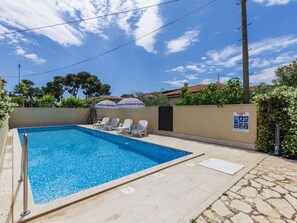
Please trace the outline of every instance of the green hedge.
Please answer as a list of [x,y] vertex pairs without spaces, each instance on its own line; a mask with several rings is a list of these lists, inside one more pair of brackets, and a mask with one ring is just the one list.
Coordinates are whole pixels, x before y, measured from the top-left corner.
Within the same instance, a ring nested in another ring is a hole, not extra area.
[[275,144],[274,138],[275,126],[276,122],[279,122],[281,125],[280,135],[281,151],[282,156],[288,156],[293,158],[297,158],[297,88],[293,87],[283,86],[281,87],[277,87],[270,92],[264,94],[260,94],[255,97],[255,102],[257,103],[258,111],[258,135],[256,143],[256,146],[258,150],[266,152],[273,152]]

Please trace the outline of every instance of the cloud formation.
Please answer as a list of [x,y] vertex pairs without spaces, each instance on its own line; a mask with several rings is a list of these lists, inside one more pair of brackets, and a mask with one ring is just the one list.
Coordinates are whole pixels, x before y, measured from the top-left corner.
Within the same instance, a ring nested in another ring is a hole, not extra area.
[[194,43],[199,41],[198,37],[199,33],[199,30],[191,30],[184,33],[184,34],[176,39],[168,41],[166,44],[166,54],[176,53],[178,52],[185,51],[188,47]]
[[289,2],[293,0],[254,0],[254,2],[264,4],[267,6],[280,5],[285,5],[289,3]]
[[46,59],[40,58],[37,54],[31,53],[27,53],[24,48],[23,48],[19,46],[17,46],[15,52],[15,54],[23,57],[36,63],[37,64],[42,64],[46,62]]
[[[50,0],[37,0],[33,2],[29,0],[23,0],[21,5],[18,1],[3,0],[0,5],[1,16],[0,21],[4,26],[12,27],[15,29],[30,29],[30,28],[63,23],[69,21],[94,17],[137,8],[161,3],[161,0],[153,0],[148,2],[144,2],[140,0],[120,0],[116,1],[108,0],[81,0],[83,1],[67,0],[54,1]],[[63,46],[69,46],[74,45],[78,46],[82,45],[88,33],[95,34],[106,40],[110,37],[105,33],[106,29],[116,26],[124,31],[126,35],[136,39],[143,35],[156,29],[163,25],[163,20],[158,7],[153,7],[142,10],[111,16],[58,26],[43,29],[33,30],[32,32],[38,35],[42,35]],[[136,41],[136,45],[142,47],[148,52],[155,52],[155,45],[158,32],[155,33],[145,38]]]

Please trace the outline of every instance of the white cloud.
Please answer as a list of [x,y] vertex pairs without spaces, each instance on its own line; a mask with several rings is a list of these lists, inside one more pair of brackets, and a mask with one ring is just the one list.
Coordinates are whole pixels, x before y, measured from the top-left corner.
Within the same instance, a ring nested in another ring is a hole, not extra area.
[[278,54],[278,56],[267,58],[258,58],[260,57],[250,59],[250,64],[251,68],[259,68],[268,67],[274,65],[285,64],[290,62],[295,58],[297,57],[297,54],[293,52],[284,52],[286,53],[282,53]]
[[[230,68],[236,66],[241,62],[242,58],[241,51],[241,47],[231,45],[233,46],[227,46],[223,49],[219,49],[211,50],[207,52],[208,59],[203,62],[206,64],[211,65],[219,68]],[[283,36],[275,38],[264,39],[250,44],[252,50],[249,52],[250,58],[264,54],[268,54],[272,53],[279,52],[287,48],[297,45],[297,37],[292,35],[287,36]],[[264,59],[259,59],[251,59],[251,67],[261,67],[268,66],[274,62],[270,60],[265,61]]]
[[46,62],[46,59],[40,58],[37,54],[31,53],[27,53],[22,47],[18,46],[17,45],[15,52],[16,55],[22,56],[27,59],[28,59],[36,63],[37,64],[42,64]]
[[222,83],[226,84],[230,79],[230,77],[220,77],[220,83]]
[[289,0],[254,0],[254,2],[264,4],[267,6],[280,5],[285,5],[289,3],[291,1]]
[[275,73],[274,72],[277,67],[272,67],[261,70],[259,73],[255,74],[257,75],[252,75],[249,77],[250,83],[254,84],[258,84],[262,82],[264,82],[268,84],[271,83],[272,79],[276,78],[275,77]]
[[267,59],[255,58],[251,58],[250,61],[250,67],[253,68],[257,68],[266,67],[271,65],[271,61],[270,63]]
[[194,43],[200,41],[198,40],[199,30],[192,30],[185,32],[181,37],[177,37],[179,38],[167,42],[167,49],[166,54],[169,54],[184,51],[191,45]]
[[188,64],[190,65],[183,66],[179,66],[170,70],[165,71],[168,72],[175,72],[184,73],[190,71],[194,71],[198,73],[203,73],[205,71],[206,65],[202,64]]
[[[63,23],[63,12],[54,1],[42,1],[40,0],[33,3],[29,0],[23,0],[21,5],[18,1],[3,0],[0,5],[1,17],[1,21],[9,25],[19,29],[25,29],[35,27],[48,25],[58,23]],[[59,26],[48,29],[41,29],[33,31],[37,34],[41,34],[46,36],[52,40],[62,45],[80,45],[82,37],[81,33],[69,25],[65,25],[63,26]]]
[[[142,46],[146,51],[151,52],[155,52],[154,47],[155,44],[157,40],[156,37],[159,32],[155,32],[152,34],[143,38],[139,39],[140,37],[153,31],[157,29],[163,25],[163,21],[161,16],[160,15],[158,6],[153,8],[150,8],[144,11],[141,16],[139,20],[136,24],[136,28],[134,32],[134,35],[137,40],[136,43],[137,46]],[[161,1],[156,2],[160,4]]]
[[189,80],[194,80],[198,79],[197,75],[198,76],[197,74],[189,74],[184,76]]
[[214,83],[214,80],[212,79],[206,79],[208,78],[204,79],[198,84],[206,84],[204,85]]
[[173,79],[175,80],[169,80],[162,82],[170,85],[174,86],[172,87],[179,87],[177,88],[182,87],[184,86],[184,83],[188,83],[188,80],[187,79],[181,80]]
[[[79,1],[73,0],[61,0],[57,1],[47,0],[35,0],[33,4],[31,0],[23,0],[21,5],[18,1],[2,0],[0,6],[1,15],[0,22],[16,29],[30,29],[30,28],[62,23],[69,21],[99,16],[113,13],[161,3],[161,0],[144,1],[140,0],[83,0]],[[109,28],[116,26],[125,31],[125,34],[131,38],[138,38],[158,28],[163,25],[163,20],[158,6],[138,11],[133,11],[126,13],[84,21],[77,23],[30,31],[36,34],[45,36],[57,43],[64,46],[76,45],[81,46],[89,33],[96,34],[105,40],[110,38],[105,31]],[[147,52],[155,52],[155,45],[159,31],[142,39],[137,40],[135,45],[143,47]],[[2,36],[0,40],[4,38]]]

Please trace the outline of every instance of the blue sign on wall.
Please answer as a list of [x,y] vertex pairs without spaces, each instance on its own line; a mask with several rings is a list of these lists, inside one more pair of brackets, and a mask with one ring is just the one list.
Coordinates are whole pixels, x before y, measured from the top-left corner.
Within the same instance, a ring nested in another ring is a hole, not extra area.
[[249,131],[249,114],[248,112],[242,113],[237,112],[233,112],[233,131],[239,132],[243,132],[248,133]]

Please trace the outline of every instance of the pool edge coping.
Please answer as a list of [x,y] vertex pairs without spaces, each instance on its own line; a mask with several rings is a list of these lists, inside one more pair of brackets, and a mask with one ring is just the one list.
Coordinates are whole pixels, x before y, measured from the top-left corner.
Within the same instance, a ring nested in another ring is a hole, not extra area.
[[[116,188],[128,183],[132,182],[157,172],[171,167],[187,161],[204,155],[204,153],[192,153],[183,157],[146,169],[106,183],[98,186],[93,187],[59,199],[53,201],[43,205],[36,205],[34,204],[32,192],[30,187],[30,183],[28,183],[29,187],[28,193],[29,192],[28,206],[31,213],[25,217],[21,217],[23,198],[22,194],[23,190],[22,186],[17,181],[20,174],[20,159],[21,157],[20,140],[18,136],[17,128],[13,128],[13,133],[13,195],[17,194],[18,195],[13,197],[13,222],[26,222],[75,204],[93,197]],[[80,125],[71,125],[74,126],[78,126],[86,128],[86,126]],[[142,141],[141,139],[135,138],[135,140]],[[153,144],[160,145],[160,144],[153,143]],[[190,152],[186,150],[182,151]]]

